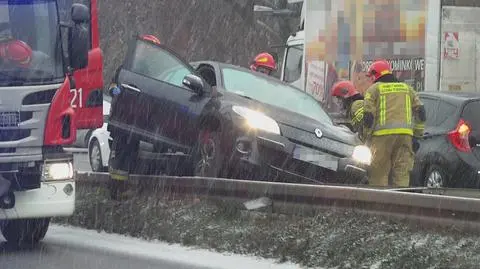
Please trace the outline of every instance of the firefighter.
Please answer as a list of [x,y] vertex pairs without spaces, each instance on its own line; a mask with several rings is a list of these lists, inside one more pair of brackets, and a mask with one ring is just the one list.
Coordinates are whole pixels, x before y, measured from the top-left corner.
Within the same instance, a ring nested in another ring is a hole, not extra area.
[[277,70],[275,58],[269,53],[265,52],[258,54],[254,59],[249,68],[253,71],[264,73],[268,75],[270,75],[275,71]]
[[[122,197],[128,196],[127,187],[127,182],[130,172],[135,164],[135,161],[137,157],[139,142],[131,137],[123,133],[118,133],[113,141],[110,156],[109,167],[111,195],[114,200]],[[121,93],[121,89],[117,86],[118,78],[122,65],[117,70],[115,75],[113,78],[109,88],[109,93],[114,97]],[[161,44],[159,39],[152,35],[142,35],[141,39],[149,41],[159,45]]]
[[392,72],[390,64],[384,60],[378,60],[371,65],[367,74],[371,79],[373,83],[366,91],[364,99],[364,134],[367,145],[371,147],[373,156],[369,174],[369,184],[376,186],[389,186],[389,172],[394,187],[409,187],[410,172],[413,168],[414,155],[413,146],[416,142],[416,138],[423,136],[424,123],[426,119],[425,109],[414,89],[406,83],[399,82]]
[[350,81],[344,80],[346,81],[340,81],[335,83],[332,88],[331,95],[340,99],[343,103],[343,107],[347,112],[347,117],[350,122],[352,129],[352,131],[357,132],[361,140],[364,132],[362,131],[363,123],[363,119],[364,111],[363,107],[364,103],[364,99],[362,95],[357,91],[353,83]]

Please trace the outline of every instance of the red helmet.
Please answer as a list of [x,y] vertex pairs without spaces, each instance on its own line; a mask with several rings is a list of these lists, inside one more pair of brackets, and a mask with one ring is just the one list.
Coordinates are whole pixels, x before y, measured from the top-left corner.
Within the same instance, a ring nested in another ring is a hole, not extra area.
[[342,80],[344,81],[339,81],[335,83],[332,87],[332,90],[331,95],[335,97],[343,98],[343,99],[351,97],[359,93],[352,82],[347,80]]
[[270,54],[265,52],[259,54],[255,57],[253,62],[250,66],[250,69],[256,72],[258,67],[263,67],[273,71],[277,70],[276,63],[273,56]]
[[153,35],[144,35],[140,37],[144,40],[150,41],[156,44],[160,45],[161,43],[159,39]]
[[13,40],[0,44],[0,57],[5,59],[10,62],[13,62],[22,67],[27,67],[31,63],[32,55],[32,50],[29,45],[22,41],[18,40]]
[[376,60],[376,61],[372,63],[372,64],[369,68],[368,72],[368,76],[372,77],[376,80],[383,76],[388,74],[392,74],[392,69],[390,64],[385,60]]

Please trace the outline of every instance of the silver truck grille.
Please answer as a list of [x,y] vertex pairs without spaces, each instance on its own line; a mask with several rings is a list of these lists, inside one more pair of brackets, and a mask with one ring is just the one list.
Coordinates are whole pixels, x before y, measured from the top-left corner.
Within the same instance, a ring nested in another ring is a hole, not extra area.
[[50,104],[54,94],[61,84],[55,84],[53,85],[31,86],[5,87],[0,87],[0,163],[25,162],[40,160],[42,159],[42,151],[46,121]]

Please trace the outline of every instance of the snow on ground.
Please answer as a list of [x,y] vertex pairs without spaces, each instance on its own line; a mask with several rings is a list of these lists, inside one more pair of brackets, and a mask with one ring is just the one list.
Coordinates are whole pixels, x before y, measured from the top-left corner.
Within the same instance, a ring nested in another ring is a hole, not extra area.
[[277,264],[274,260],[264,259],[242,255],[220,253],[209,251],[184,247],[178,244],[169,244],[156,241],[147,241],[131,237],[121,235],[111,234],[67,226],[51,225],[50,229],[45,238],[45,243],[67,244],[73,246],[112,252],[131,257],[136,257],[173,262],[191,265],[196,267],[237,269],[253,268],[257,269],[268,268],[272,269],[276,268],[281,269],[297,269],[302,267],[289,263]]

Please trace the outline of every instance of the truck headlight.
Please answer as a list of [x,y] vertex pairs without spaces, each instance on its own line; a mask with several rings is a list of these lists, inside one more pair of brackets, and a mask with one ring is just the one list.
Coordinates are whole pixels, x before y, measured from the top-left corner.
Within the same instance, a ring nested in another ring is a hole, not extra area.
[[352,157],[354,160],[363,164],[369,165],[371,164],[372,156],[371,150],[366,146],[362,145],[359,145],[354,148],[352,155]]
[[65,180],[72,179],[74,174],[72,162],[59,162],[57,163],[45,163],[43,167],[43,173],[45,182],[46,181],[50,181]]
[[249,127],[257,129],[276,134],[280,134],[280,129],[276,121],[262,113],[245,107],[239,106],[233,106],[232,109],[234,112],[243,117],[246,121]]

